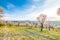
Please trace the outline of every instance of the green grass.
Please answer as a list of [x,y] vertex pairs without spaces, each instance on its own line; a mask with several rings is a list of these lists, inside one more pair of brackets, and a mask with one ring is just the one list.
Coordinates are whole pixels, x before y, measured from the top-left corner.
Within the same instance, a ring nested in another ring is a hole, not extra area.
[[28,27],[19,27],[13,26],[9,27],[7,26],[3,26],[1,27],[0,28],[0,40],[4,40],[2,39],[9,40],[7,39],[14,40],[60,40],[60,31],[58,29],[57,31],[55,30],[48,31],[47,29],[44,29],[41,33],[40,28],[33,28],[29,29]]

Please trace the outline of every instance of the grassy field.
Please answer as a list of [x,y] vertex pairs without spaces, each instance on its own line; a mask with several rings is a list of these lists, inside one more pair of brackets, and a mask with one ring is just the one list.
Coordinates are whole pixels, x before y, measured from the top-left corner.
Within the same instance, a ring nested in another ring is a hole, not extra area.
[[6,27],[0,27],[0,40],[60,40],[60,30],[54,30],[48,31],[48,29],[44,29],[41,33],[40,28],[34,28],[30,29],[25,27],[16,27],[14,26],[10,27],[4,26]]

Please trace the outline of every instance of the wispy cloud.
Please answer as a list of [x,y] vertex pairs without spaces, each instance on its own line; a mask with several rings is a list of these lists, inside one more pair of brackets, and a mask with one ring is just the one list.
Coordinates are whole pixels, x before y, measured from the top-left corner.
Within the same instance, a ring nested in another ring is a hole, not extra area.
[[15,21],[13,20],[19,20],[17,21],[22,20],[23,20],[23,17],[21,16],[17,16],[16,14],[16,16],[8,14],[5,14],[4,20],[13,21],[11,20]]
[[39,2],[41,0],[32,0],[35,2]]
[[[28,8],[22,11],[17,9],[14,10],[10,16],[10,14],[6,16],[8,17],[4,18],[7,20],[38,20],[36,19],[37,17],[38,16],[42,13],[42,14],[46,14],[47,15],[47,19],[52,20],[60,20],[60,19],[57,18],[60,18],[58,15],[57,17],[57,10],[60,6],[60,0],[45,0],[44,3],[44,4],[38,6],[34,4],[30,5],[30,7],[27,6]],[[7,5],[8,9],[13,8],[16,6],[14,5],[10,3],[10,4]],[[40,0],[33,0],[34,2],[38,2],[37,4],[39,4],[39,1],[42,1]],[[51,19],[52,18],[54,19]]]
[[[57,18],[59,18],[59,16],[57,16],[57,10],[60,7],[60,0],[58,0],[56,1],[56,0],[46,0],[42,7],[41,7],[41,9],[40,8],[35,10],[42,10],[42,11],[38,11],[37,12],[35,11],[27,15],[27,17],[30,17],[26,19],[30,19],[30,20],[36,20],[36,17],[40,14],[42,13],[47,15],[47,18],[51,19],[51,17],[54,17],[54,19],[53,20],[57,20]],[[43,9],[43,10],[42,9]],[[58,19],[59,20],[59,19]]]
[[14,5],[10,3],[8,3],[7,7],[8,9],[15,8],[15,5]]

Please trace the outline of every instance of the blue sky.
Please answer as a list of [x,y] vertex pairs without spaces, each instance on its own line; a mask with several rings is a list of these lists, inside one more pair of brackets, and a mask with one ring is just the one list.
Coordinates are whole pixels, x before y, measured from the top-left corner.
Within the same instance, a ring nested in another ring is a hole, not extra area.
[[56,15],[56,12],[57,10],[60,6],[60,0],[0,0],[0,7],[2,7],[4,11],[5,16],[4,19],[7,20],[36,20],[36,17],[42,13],[42,14],[46,14],[48,19],[50,20],[51,17],[53,20],[60,20],[59,17],[60,19],[60,17]]

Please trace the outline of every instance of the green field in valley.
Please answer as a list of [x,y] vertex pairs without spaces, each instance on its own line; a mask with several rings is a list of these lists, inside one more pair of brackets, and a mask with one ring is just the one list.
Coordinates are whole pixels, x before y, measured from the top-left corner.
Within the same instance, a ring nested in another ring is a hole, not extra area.
[[0,27],[0,40],[60,40],[60,30],[55,30],[57,29],[53,30],[51,30],[49,31],[48,29],[44,29],[41,33],[40,28],[30,28],[32,29],[25,27],[16,27],[14,26],[10,27],[4,26],[6,27]]

